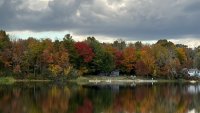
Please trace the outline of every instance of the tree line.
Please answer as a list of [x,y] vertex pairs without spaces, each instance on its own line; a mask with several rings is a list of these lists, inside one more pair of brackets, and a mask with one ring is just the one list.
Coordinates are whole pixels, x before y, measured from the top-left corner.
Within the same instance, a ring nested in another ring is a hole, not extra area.
[[174,44],[174,43],[164,39],[163,40],[159,40],[154,44],[144,44],[140,41],[133,43],[127,43],[123,40],[120,39],[115,41],[112,43],[101,43],[93,37],[88,37],[83,41],[78,42],[74,40],[72,36],[68,34],[64,36],[63,40],[57,40],[53,41],[49,38],[43,39],[38,39],[31,37],[27,39],[11,39],[5,31],[1,30],[0,33],[0,75],[3,76],[8,76],[8,75],[24,77],[33,75],[37,77],[55,77],[70,76],[93,75],[109,75],[113,71],[119,71],[121,76],[122,75],[153,76],[158,77],[175,78],[184,76],[182,70],[187,68],[200,68],[200,46],[192,49],[185,45],[179,44]]

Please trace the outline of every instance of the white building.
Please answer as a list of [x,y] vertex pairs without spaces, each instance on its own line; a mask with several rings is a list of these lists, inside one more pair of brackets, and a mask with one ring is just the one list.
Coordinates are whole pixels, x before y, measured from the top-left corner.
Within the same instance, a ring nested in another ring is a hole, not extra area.
[[188,72],[189,75],[192,76],[200,76],[200,70],[196,69],[189,69]]

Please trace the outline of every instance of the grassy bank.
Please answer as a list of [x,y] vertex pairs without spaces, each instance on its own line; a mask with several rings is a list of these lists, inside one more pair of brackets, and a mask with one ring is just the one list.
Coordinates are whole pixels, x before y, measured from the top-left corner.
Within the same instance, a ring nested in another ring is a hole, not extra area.
[[15,82],[49,82],[53,80],[49,80],[47,79],[43,80],[31,79],[16,79]]
[[47,79],[43,79],[45,80],[39,79],[40,80],[36,79],[16,79],[12,77],[0,77],[0,84],[12,84],[18,82],[49,82],[53,80]]
[[12,77],[0,77],[0,84],[11,84],[15,82],[16,80]]

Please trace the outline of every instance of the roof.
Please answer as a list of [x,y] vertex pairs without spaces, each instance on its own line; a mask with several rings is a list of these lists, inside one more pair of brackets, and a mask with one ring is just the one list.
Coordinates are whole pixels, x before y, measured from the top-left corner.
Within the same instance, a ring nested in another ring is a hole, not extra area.
[[197,69],[190,69],[187,71],[200,71]]

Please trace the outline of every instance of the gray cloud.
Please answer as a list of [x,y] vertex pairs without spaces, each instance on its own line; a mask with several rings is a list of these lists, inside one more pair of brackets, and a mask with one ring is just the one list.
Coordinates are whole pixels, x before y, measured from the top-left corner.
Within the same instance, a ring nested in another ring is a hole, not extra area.
[[127,40],[153,40],[163,38],[176,38],[183,37],[187,35],[198,37],[200,34],[200,26],[199,22],[200,14],[200,4],[199,0],[133,0],[53,0],[46,2],[42,0],[32,3],[34,1],[28,0],[1,0],[0,5],[0,28],[10,31],[22,30],[27,30],[39,32],[46,31],[60,31],[67,30],[74,33],[81,35],[100,35],[114,37],[126,37]]

